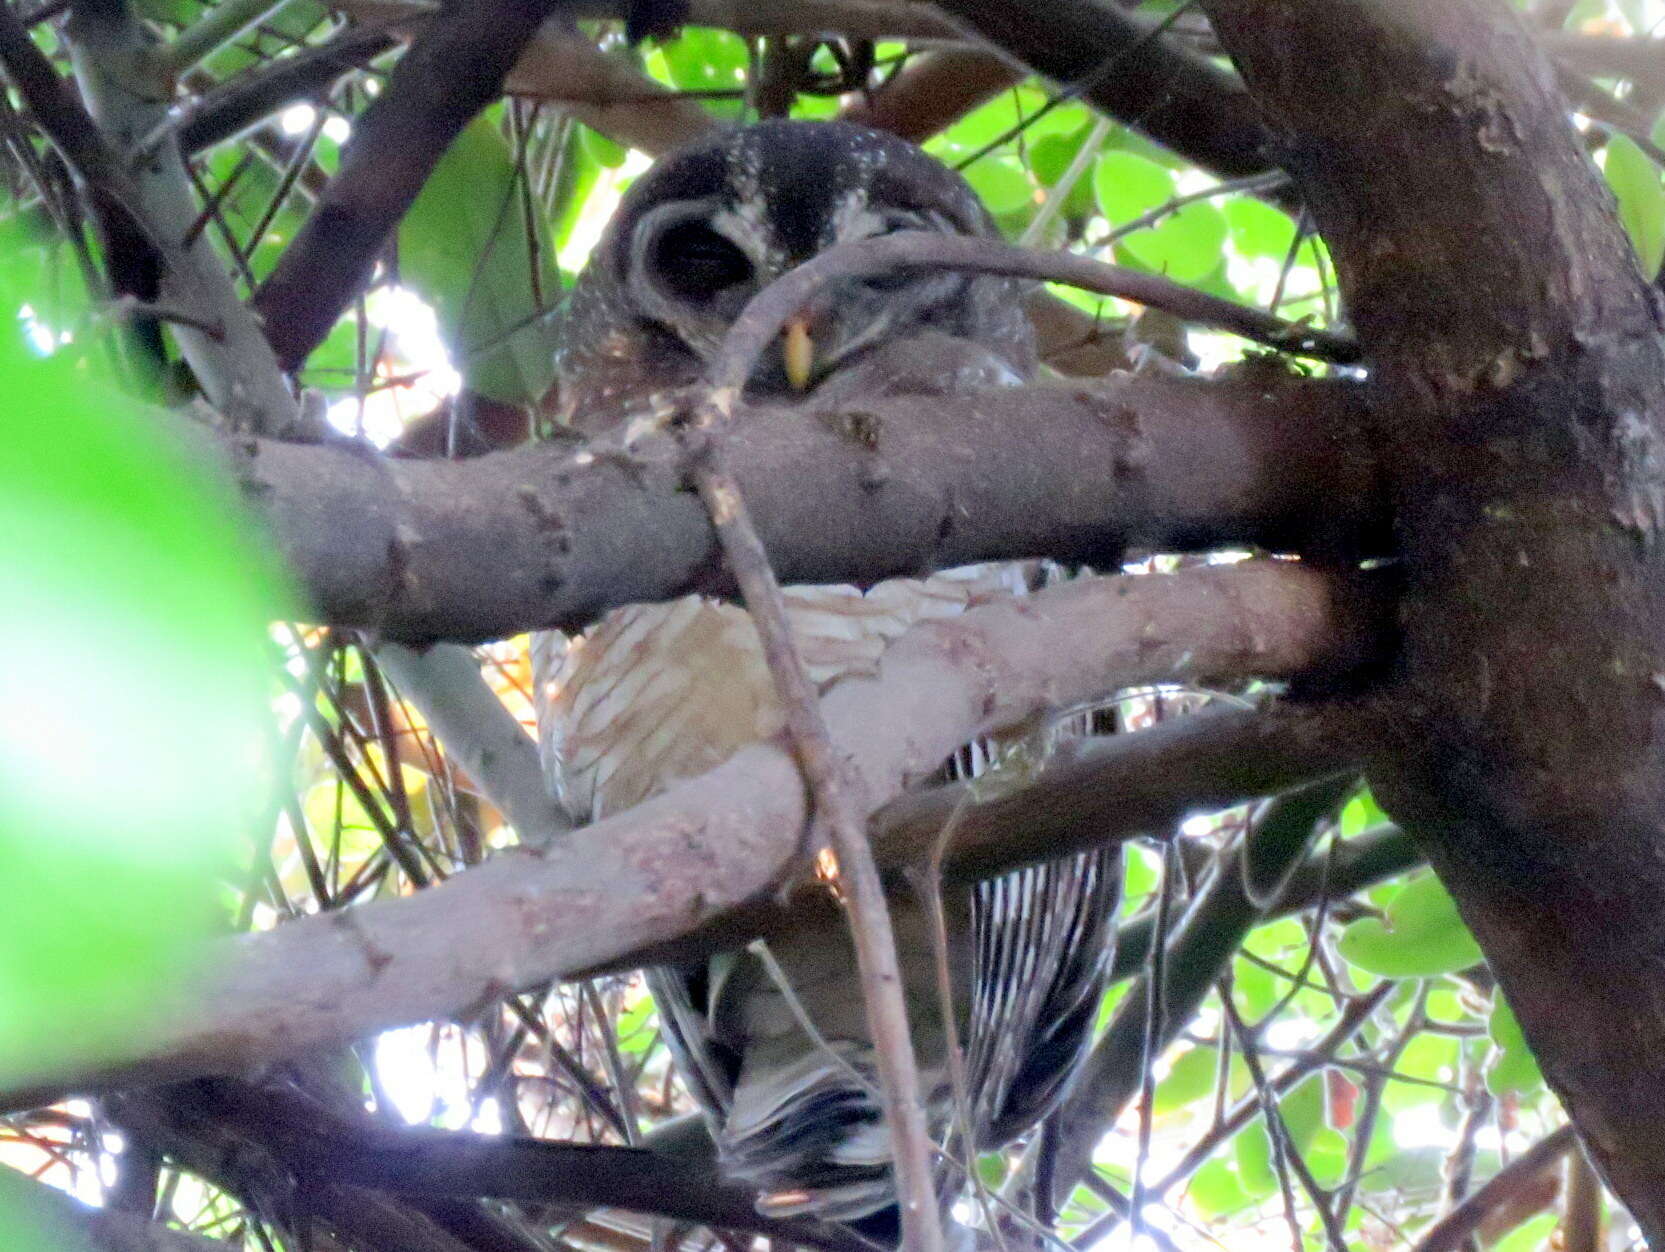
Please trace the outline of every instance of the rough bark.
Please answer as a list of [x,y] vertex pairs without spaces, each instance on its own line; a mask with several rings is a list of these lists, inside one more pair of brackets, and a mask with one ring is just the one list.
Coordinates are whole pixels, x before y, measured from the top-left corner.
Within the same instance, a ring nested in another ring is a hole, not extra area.
[[[156,989],[153,1018],[134,1024],[117,1049],[96,1059],[65,1053],[14,1079],[0,1107],[36,1107],[65,1088],[248,1070],[320,1045],[344,1042],[396,1025],[464,1014],[508,992],[643,956],[768,891],[798,866],[807,807],[797,767],[783,743],[748,746],[718,769],[626,812],[585,828],[541,855],[505,855],[415,895],[297,921],[221,943],[181,985]],[[875,677],[841,681],[821,701],[835,747],[861,775],[870,805],[886,803],[972,737],[1125,686],[1161,680],[1198,682],[1250,674],[1285,677],[1343,670],[1372,655],[1378,618],[1358,586],[1337,584],[1303,563],[1263,561],[1162,576],[1085,578],[909,631],[886,652]]]
[[[1038,556],[1113,568],[1128,544],[1158,549],[1251,542],[1285,550],[1325,541],[1380,544],[1383,524],[1370,461],[1360,445],[1359,388],[1287,379],[1220,384],[1137,378],[1079,391],[1048,388],[991,391],[973,397],[888,399],[862,412],[819,417],[762,410],[735,418],[728,454],[779,576],[788,583],[866,582],[986,559]],[[276,539],[315,619],[411,642],[476,641],[543,627],[580,628],[614,605],[667,599],[691,591],[730,595],[709,522],[685,484],[684,463],[671,440],[654,436],[631,455],[575,454],[570,446],[542,445],[460,462],[396,461],[360,449],[240,440],[228,445],[245,497]]]
[[1503,0],[1208,0],[1216,29],[1266,113],[1327,243],[1377,380],[1394,402],[1395,422],[1385,434],[1406,577],[1396,722],[1404,737],[1371,773],[1389,810],[1419,837],[1480,941],[1543,1067],[1609,1182],[1657,1248],[1665,1240],[1665,1016],[1660,974],[1665,958],[1665,594],[1664,366],[1657,308],[1556,90],[1553,71]]

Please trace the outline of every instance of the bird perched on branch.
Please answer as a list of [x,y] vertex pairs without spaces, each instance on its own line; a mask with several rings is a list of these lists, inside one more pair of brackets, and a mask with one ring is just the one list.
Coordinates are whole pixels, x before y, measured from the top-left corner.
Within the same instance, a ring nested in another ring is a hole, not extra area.
[[[916,148],[891,136],[839,123],[762,122],[665,157],[630,188],[573,291],[563,316],[557,375],[566,420],[593,433],[655,406],[655,394],[699,383],[744,304],[774,278],[831,246],[903,229],[992,236],[993,224],[967,183]],[[688,968],[655,971],[650,980],[679,1070],[708,1117],[725,1171],[758,1189],[765,1212],[849,1220],[879,1215],[895,1198],[854,951],[834,907],[787,937]],[[1061,1098],[1088,1044],[1113,944],[1120,866],[1114,851],[1081,854],[973,885],[944,886],[940,935],[915,892],[891,893],[906,992],[934,1133],[969,1132],[944,1155],[943,1193],[964,1176],[953,1162],[1028,1132]],[[551,779],[571,812],[592,820],[627,808],[781,730],[783,719],[751,620],[739,607],[692,597],[613,611],[580,640],[547,633],[534,641],[541,741]],[[795,319],[749,381],[748,397],[824,410],[870,397],[1022,383],[1037,366],[1019,287],[1008,279],[918,270],[833,284]],[[916,622],[954,615],[982,599],[1025,594],[1037,576],[1036,566],[1006,563],[883,583],[864,594],[853,587],[788,588],[786,596],[797,645],[817,683],[870,670],[888,642]],[[950,972],[954,1024],[965,1053],[966,1108],[953,1109],[937,952]]]

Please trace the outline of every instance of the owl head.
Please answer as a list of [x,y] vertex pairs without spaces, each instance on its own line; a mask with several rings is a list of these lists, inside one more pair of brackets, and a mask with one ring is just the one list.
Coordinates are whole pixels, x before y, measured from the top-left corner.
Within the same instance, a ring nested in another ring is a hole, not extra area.
[[[571,295],[559,363],[566,407],[626,404],[635,393],[696,381],[705,375],[733,321],[750,298],[781,274],[836,245],[908,229],[993,237],[996,229],[974,192],[960,176],[896,136],[843,123],[772,121],[737,129],[664,157],[627,192]],[[992,353],[1020,375],[1032,366],[1033,342],[1012,280],[945,271],[915,270],[838,282],[825,288],[804,312],[797,334],[807,331],[808,352],[764,354],[749,385],[755,400],[807,395],[891,343],[923,335],[964,341]]]

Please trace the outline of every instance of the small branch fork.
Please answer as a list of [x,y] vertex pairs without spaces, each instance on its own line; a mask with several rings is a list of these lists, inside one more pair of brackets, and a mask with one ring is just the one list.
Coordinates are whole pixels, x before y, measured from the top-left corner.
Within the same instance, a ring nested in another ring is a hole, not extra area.
[[1357,360],[1357,345],[1345,337],[1317,331],[1156,278],[1084,258],[1025,250],[989,240],[919,232],[905,232],[831,249],[773,283],[750,302],[731,328],[711,373],[709,390],[693,412],[693,479],[760,636],[765,659],[784,709],[788,738],[809,790],[813,850],[830,846],[836,860],[833,881],[842,896],[854,942],[892,1147],[903,1240],[907,1252],[941,1252],[943,1237],[931,1166],[931,1140],[925,1116],[892,923],[866,829],[868,813],[861,780],[833,746],[814,689],[792,639],[781,590],[734,476],[724,463],[721,429],[729,422],[757,359],[813,294],[835,280],[931,266],[1060,282],[1166,309],[1180,317],[1227,328],[1260,342],[1333,361]]

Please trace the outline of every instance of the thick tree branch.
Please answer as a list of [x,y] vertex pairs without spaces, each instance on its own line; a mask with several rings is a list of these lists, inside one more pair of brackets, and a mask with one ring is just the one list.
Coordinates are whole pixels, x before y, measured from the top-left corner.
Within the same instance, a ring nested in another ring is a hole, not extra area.
[[1241,83],[1228,72],[1162,38],[1151,38],[1153,22],[1096,0],[1066,0],[1041,6],[1020,0],[938,0],[941,8],[994,45],[1044,76],[1080,92],[1083,99],[1201,167],[1226,179],[1275,169],[1273,145]]
[[1655,1247],[1665,1242],[1665,1032],[1657,975],[1665,959],[1665,720],[1665,543],[1665,362],[1658,309],[1533,36],[1503,0],[1330,0],[1320,21],[1298,0],[1204,0],[1217,32],[1264,108],[1328,246],[1376,377],[1397,402],[1388,453],[1407,581],[1399,666],[1406,694],[1394,752],[1375,764],[1371,776],[1386,807],[1419,838],[1480,942],[1545,1072],[1610,1183]]
[[[949,873],[981,879],[1076,848],[1080,840],[1103,842],[1104,833],[1165,835],[1189,815],[1218,811],[1255,796],[1269,795],[1334,774],[1357,773],[1369,749],[1371,719],[1353,707],[1288,705],[1265,711],[1215,707],[1132,734],[1066,741],[1021,788],[971,805],[958,817]],[[904,796],[874,815],[881,858],[890,863],[926,855],[941,828],[978,784],[966,781]]]
[[[1223,384],[1125,377],[1088,390],[1005,389],[951,398],[887,398],[857,413],[743,412],[725,434],[729,458],[777,570],[787,583],[866,582],[986,559],[1043,556],[1113,568],[1129,544],[1161,549],[1240,543],[1312,551],[1326,536],[1383,552],[1383,518],[1362,431],[1364,388],[1281,378]],[[610,607],[700,591],[729,595],[709,524],[685,482],[683,457],[673,439],[654,437],[626,456],[544,445],[453,463],[385,460],[366,450],[247,440],[228,445],[237,479],[294,573],[316,621],[369,628],[408,642],[486,640],[540,627],[583,628]]]
[[338,1220],[346,1205],[366,1203],[365,1190],[424,1203],[442,1198],[514,1200],[523,1204],[621,1208],[719,1228],[745,1230],[835,1252],[863,1252],[867,1245],[841,1228],[818,1222],[770,1220],[757,1213],[755,1194],[721,1179],[709,1158],[623,1147],[492,1136],[415,1126],[395,1127],[333,1110],[291,1088],[225,1081],[193,1083],[111,1097],[110,1103],[122,1126],[137,1128],[176,1160],[243,1195],[256,1160],[266,1186],[298,1187],[302,1204],[323,1203],[326,1217]]
[[[66,1059],[14,1077],[0,1105],[33,1108],[61,1090],[171,1076],[242,1071],[316,1046],[356,1038],[393,1025],[460,1014],[514,989],[572,976],[671,941],[771,888],[796,863],[807,811],[795,763],[780,743],[760,743],[744,749],[723,766],[629,811],[586,828],[541,855],[506,855],[416,895],[295,922],[218,944],[184,985],[157,991],[155,1017],[132,1025],[118,1049],[91,1066]],[[1160,576],[1083,579],[911,630],[888,650],[875,677],[846,679],[821,700],[833,742],[859,772],[870,805],[888,801],[970,738],[1121,686],[1159,680],[1199,682],[1247,674],[1288,675],[1350,667],[1374,649],[1375,615],[1358,585],[1339,586],[1303,564],[1267,561]]]
[[1027,71],[1006,59],[978,49],[944,49],[930,52],[910,61],[899,73],[878,90],[843,109],[843,120],[894,133],[920,144],[994,96],[1022,81]]

